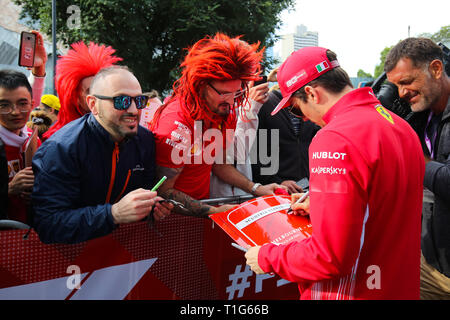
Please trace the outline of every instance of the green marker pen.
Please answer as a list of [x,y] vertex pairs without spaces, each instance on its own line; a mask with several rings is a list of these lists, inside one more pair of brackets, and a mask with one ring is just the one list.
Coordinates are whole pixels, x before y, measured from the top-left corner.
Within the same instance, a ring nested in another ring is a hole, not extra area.
[[156,191],[160,186],[167,178],[166,176],[163,176],[160,180],[151,190],[152,191]]

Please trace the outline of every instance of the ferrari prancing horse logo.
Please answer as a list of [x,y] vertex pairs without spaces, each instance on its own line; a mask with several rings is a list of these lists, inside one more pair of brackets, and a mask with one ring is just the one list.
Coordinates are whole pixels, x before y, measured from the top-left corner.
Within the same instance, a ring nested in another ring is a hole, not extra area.
[[379,105],[377,105],[376,108],[377,111],[386,119],[391,123],[394,124],[394,121],[391,115],[383,106]]

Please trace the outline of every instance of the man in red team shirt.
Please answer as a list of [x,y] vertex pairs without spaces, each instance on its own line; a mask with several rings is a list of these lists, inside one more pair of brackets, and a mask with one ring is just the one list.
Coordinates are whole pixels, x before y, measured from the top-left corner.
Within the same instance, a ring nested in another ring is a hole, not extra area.
[[[39,105],[43,89],[43,85],[45,77],[45,67],[47,60],[47,56],[42,35],[33,29],[32,33],[36,35],[36,40],[35,56],[33,66],[30,70],[31,74],[29,80],[23,73],[12,70],[0,70],[0,138],[3,142],[7,160],[9,181],[8,186],[8,195],[7,218],[25,223],[30,223],[27,211],[29,207],[31,193],[34,181],[34,175],[31,166],[26,159],[25,152],[30,144],[30,150],[31,150],[35,140],[30,138],[33,132],[26,125],[33,107]],[[37,138],[35,147],[40,146],[41,141]]]
[[290,205],[296,214],[310,214],[313,231],[312,236],[302,241],[278,246],[271,244],[250,248],[246,254],[247,262],[256,273],[274,272],[286,279],[298,283],[301,299],[419,299],[420,251],[420,237],[424,162],[418,137],[405,121],[382,107],[370,88],[353,89],[347,74],[339,65],[334,53],[324,48],[308,47],[296,51],[283,63],[278,73],[278,81],[284,98],[271,114],[289,105],[292,111],[304,119],[309,119],[322,127],[311,143],[309,151],[310,175],[310,196],[304,203]]
[[[8,163],[8,173],[9,177],[8,192],[8,219],[15,220],[25,223],[29,222],[27,215],[27,210],[34,181],[34,176],[31,166],[26,166],[25,157],[25,153],[32,131],[26,126],[33,104],[32,89],[26,77],[23,73],[12,70],[0,70],[0,138],[3,142]],[[37,141],[37,145],[40,145],[40,141]]]
[[200,40],[191,47],[181,66],[183,75],[173,85],[174,92],[172,96],[156,113],[153,120],[152,127],[156,143],[157,177],[167,176],[167,179],[159,189],[161,196],[181,202],[192,215],[206,217],[210,214],[225,211],[232,207],[228,205],[214,207],[200,203],[198,199],[207,199],[209,196],[211,172],[225,182],[257,196],[272,194],[281,185],[275,184],[263,185],[250,181],[231,164],[226,163],[223,150],[233,137],[237,119],[235,110],[248,98],[248,82],[259,79],[260,65],[263,51],[258,51],[259,44],[251,45],[237,37],[231,38],[218,32],[214,37],[208,36]]

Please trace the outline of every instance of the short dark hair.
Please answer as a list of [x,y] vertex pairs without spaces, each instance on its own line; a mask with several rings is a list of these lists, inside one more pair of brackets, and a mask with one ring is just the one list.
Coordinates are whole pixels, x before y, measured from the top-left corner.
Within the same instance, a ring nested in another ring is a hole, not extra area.
[[29,91],[31,96],[32,96],[32,89],[30,84],[26,76],[21,72],[13,70],[0,70],[0,87],[9,90],[13,90],[18,88],[19,87],[24,87]]
[[[293,93],[293,96],[300,99],[305,102],[307,101],[307,96],[305,90],[305,86],[310,86],[314,87],[319,85],[323,87],[327,90],[334,93],[339,93],[347,86],[353,87],[352,83],[347,73],[344,69],[340,67],[336,67],[313,80],[306,84],[302,87]],[[326,54],[330,62],[337,60],[337,56],[332,50],[327,50]]]
[[384,68],[385,71],[388,72],[392,71],[395,67],[400,59],[405,58],[409,58],[412,62],[415,67],[420,67],[431,62],[432,61],[438,59],[443,62],[443,52],[441,48],[430,39],[426,38],[408,38],[401,41],[392,48],[389,52],[386,57]]

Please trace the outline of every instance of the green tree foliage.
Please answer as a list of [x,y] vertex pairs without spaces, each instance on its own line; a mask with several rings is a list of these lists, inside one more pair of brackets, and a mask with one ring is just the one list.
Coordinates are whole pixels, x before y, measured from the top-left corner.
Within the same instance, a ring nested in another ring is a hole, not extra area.
[[[241,0],[237,1],[223,0],[110,0],[57,0],[57,39],[67,45],[80,40],[97,42],[111,45],[124,60],[122,63],[128,65],[136,74],[144,90],[156,89],[161,92],[170,89],[179,72],[178,66],[186,53],[185,49],[206,35],[212,35],[220,31],[232,36],[243,35],[243,39],[251,43],[260,41],[262,46],[271,47],[276,40],[275,32],[281,23],[279,15],[283,9],[292,9],[294,0]],[[42,32],[51,35],[51,0],[14,0],[15,3],[23,7],[22,16],[31,18],[31,23],[40,22]],[[67,8],[74,4],[80,8],[80,23],[78,28],[69,27],[68,22],[72,17]],[[265,64],[269,67],[274,61],[265,60]]]
[[359,69],[357,73],[357,77],[360,78],[372,78],[372,75],[369,73],[367,73],[361,69]]
[[418,36],[421,37],[425,37],[429,38],[435,42],[436,43],[442,42],[443,43],[450,43],[450,25],[446,25],[448,26],[443,26],[439,31],[433,34],[423,33]]
[[394,46],[390,46],[383,49],[383,50],[380,54],[380,64],[378,64],[375,68],[374,74],[374,78],[378,78],[384,71],[384,66],[386,57],[389,52],[393,47]]
[[[424,37],[429,38],[435,42],[438,43],[438,42],[442,42],[448,46],[450,42],[450,25],[446,26],[444,26],[437,32],[433,34],[425,33],[420,34],[416,37]],[[378,64],[375,68],[374,77],[377,78],[383,73],[385,60],[388,53],[393,46],[391,46],[383,49],[383,50],[380,54],[380,64]]]

